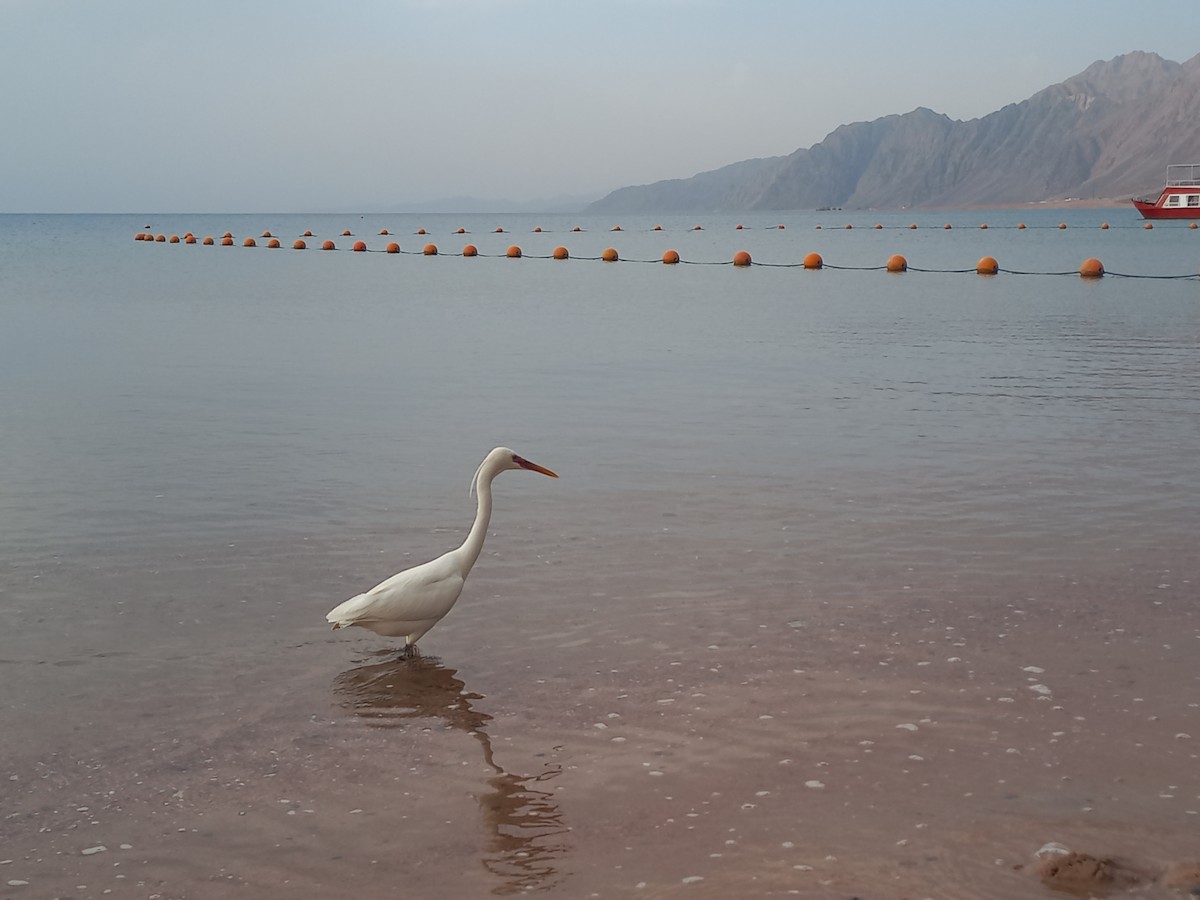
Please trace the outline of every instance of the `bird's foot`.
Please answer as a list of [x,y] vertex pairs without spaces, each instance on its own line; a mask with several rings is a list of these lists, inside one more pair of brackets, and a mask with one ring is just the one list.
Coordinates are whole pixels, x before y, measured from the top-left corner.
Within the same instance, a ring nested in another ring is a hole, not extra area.
[[408,644],[407,643],[399,658],[404,659],[419,658],[422,654],[415,644]]

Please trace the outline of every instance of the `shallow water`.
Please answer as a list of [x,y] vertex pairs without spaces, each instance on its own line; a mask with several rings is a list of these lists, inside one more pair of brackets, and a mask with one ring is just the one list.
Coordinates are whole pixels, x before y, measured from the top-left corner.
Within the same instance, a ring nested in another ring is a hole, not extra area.
[[[1196,233],[1180,226],[1144,231],[1128,212],[905,214],[826,213],[692,222],[602,222],[569,218],[348,216],[0,217],[0,761],[0,896],[260,897],[545,894],[567,896],[1053,897],[1030,874],[1034,851],[1051,840],[1153,872],[1194,858],[1200,817],[1197,562],[1200,345],[1195,281],[855,271],[493,258],[514,242],[535,257],[562,243],[582,258],[614,245],[625,259],[726,260],[746,248],[758,263],[796,263],[814,249],[835,265],[877,266],[898,251],[919,269],[971,268],[986,253],[1010,271],[1072,271],[1088,255],[1125,274],[1185,274],[1194,267]],[[460,542],[474,514],[467,483],[481,456],[502,443],[561,473],[558,482],[517,472],[498,479],[492,533],[458,607],[421,642],[425,658],[403,662],[375,635],[326,631],[323,614],[338,601]],[[145,226],[168,233],[335,236],[349,226],[372,247],[438,242],[441,257],[148,244],[131,240]],[[488,258],[452,257],[468,239]]]

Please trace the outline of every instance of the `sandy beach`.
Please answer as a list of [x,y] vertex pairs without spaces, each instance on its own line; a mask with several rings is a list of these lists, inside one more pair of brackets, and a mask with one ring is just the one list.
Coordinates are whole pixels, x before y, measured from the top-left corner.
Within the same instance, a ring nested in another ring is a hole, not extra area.
[[[601,579],[578,578],[594,548],[553,543],[553,520],[525,534],[498,533],[477,577],[481,588],[429,636],[425,657],[404,661],[375,636],[330,635],[318,625],[295,626],[291,641],[199,621],[172,652],[7,660],[8,688],[27,707],[60,680],[66,707],[55,721],[6,738],[5,882],[34,880],[43,896],[75,896],[78,884],[122,888],[131,896],[317,896],[334,889],[363,897],[507,894],[536,890],[564,896],[1035,896],[1040,848],[1051,841],[1109,862],[1085,889],[1135,885],[1139,896],[1175,896],[1194,841],[1198,804],[1194,647],[1196,570],[1177,567],[1185,547],[1160,547],[1161,566],[1127,566],[1114,549],[1112,566],[1085,572],[1044,562],[997,579],[990,571],[895,563],[883,546],[850,560],[838,547],[727,547],[702,537],[641,535],[609,547],[629,565]],[[310,548],[288,568],[316,579],[336,548]],[[540,552],[551,574],[535,594],[525,590],[525,562]],[[229,644],[266,643],[240,672],[228,668]],[[129,574],[119,593],[143,592],[169,572]],[[568,621],[551,613],[567,592],[590,599]],[[237,581],[268,584],[272,573],[251,563]],[[524,641],[488,640],[510,629],[523,622]],[[226,645],[205,665],[194,647]],[[315,596],[296,604],[321,613]]]

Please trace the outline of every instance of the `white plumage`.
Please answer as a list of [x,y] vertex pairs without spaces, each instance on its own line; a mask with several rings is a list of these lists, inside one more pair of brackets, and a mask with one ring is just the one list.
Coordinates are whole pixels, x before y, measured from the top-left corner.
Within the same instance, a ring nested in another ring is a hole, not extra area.
[[492,504],[491,483],[500,472],[512,469],[526,469],[557,478],[554,472],[522,458],[509,449],[498,446],[488,454],[476,471],[472,481],[472,490],[477,493],[478,503],[476,518],[463,545],[431,561],[397,573],[370,590],[344,601],[326,615],[334,629],[359,625],[383,636],[406,638],[406,653],[427,632],[450,611],[460,595],[466,578],[479,556],[490,520]]

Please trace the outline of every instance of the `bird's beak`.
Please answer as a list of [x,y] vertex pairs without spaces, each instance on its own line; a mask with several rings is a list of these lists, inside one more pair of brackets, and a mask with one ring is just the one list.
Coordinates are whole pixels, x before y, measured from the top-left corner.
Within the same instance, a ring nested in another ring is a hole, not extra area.
[[559,477],[556,473],[546,468],[525,459],[514,454],[514,462],[521,467],[533,471],[540,473],[553,478]]

